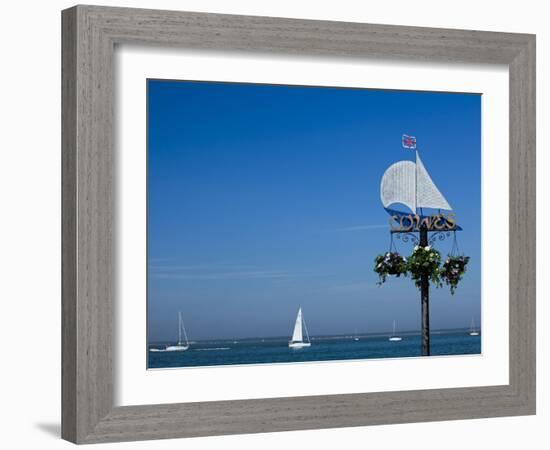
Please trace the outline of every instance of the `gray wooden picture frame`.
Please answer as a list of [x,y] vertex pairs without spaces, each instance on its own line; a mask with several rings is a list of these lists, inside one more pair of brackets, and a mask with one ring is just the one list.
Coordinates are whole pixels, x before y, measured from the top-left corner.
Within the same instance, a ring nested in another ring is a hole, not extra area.
[[[62,438],[77,443],[87,443],[280,431],[535,414],[535,35],[365,24],[88,6],[76,6],[62,12],[62,404]],[[113,260],[114,224],[113,56],[115,45],[128,43],[200,49],[359,58],[386,58],[426,61],[504,64],[509,68],[510,217],[509,340],[509,384],[497,386],[247,400],[114,407],[113,397],[114,264]]]

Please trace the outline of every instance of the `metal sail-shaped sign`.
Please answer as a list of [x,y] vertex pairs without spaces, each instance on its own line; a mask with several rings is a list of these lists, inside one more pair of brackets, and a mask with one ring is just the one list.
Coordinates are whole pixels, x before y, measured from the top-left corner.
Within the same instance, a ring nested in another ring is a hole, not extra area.
[[386,209],[391,205],[397,203],[407,206],[412,212],[416,212],[416,191],[415,187],[416,183],[416,166],[414,162],[410,161],[398,161],[390,166],[386,171],[382,177],[380,190],[381,200]]
[[393,204],[399,203],[405,205],[414,213],[416,213],[417,208],[426,208],[441,209],[451,211],[451,207],[443,195],[439,190],[428,173],[417,152],[416,153],[416,162],[405,160],[394,163],[386,170],[382,178],[380,188],[380,194],[382,203],[386,209]]
[[424,208],[428,208],[448,210],[453,210],[432,180],[417,152],[416,153],[416,191],[417,207]]

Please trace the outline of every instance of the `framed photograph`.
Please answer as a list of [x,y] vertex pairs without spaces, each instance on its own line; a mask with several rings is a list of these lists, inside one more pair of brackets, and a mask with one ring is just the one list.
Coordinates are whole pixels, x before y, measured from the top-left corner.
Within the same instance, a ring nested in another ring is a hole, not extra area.
[[63,10],[63,331],[62,436],[69,441],[83,443],[169,438],[535,414],[535,39],[533,35],[86,6]]

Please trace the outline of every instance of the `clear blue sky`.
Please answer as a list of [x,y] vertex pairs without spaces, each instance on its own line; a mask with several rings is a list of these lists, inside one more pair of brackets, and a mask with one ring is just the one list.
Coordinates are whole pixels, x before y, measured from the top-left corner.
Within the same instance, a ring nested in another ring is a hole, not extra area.
[[[453,297],[447,288],[431,290],[431,329],[468,327],[472,317],[480,324],[480,183],[481,95],[314,87],[148,80],[148,321],[150,342],[176,338],[178,309],[182,311],[190,339],[290,336],[298,305],[302,306],[311,335],[387,331],[395,318],[400,330],[420,329],[420,296],[410,279],[390,279],[381,287],[376,286],[377,276],[373,271],[373,258],[389,249],[388,217],[380,202],[379,185],[384,170],[397,159],[414,159],[414,153],[401,147],[402,133],[416,135],[421,156],[432,178],[452,206],[464,231],[458,233],[460,249],[472,257],[468,272]],[[435,245],[445,256],[451,248],[451,240]],[[398,250],[408,256],[413,246],[397,241]]]

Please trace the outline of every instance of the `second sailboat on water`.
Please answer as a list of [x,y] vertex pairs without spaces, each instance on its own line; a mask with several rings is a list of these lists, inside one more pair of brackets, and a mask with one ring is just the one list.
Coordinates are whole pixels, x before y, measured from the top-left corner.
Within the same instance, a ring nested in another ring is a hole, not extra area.
[[[181,311],[178,314],[178,341],[176,345],[168,345],[163,349],[151,348],[150,351],[155,352],[178,352],[185,351],[189,349],[189,343],[185,328],[183,323]],[[182,333],[185,340],[182,340]]]
[[476,329],[474,320],[472,317],[471,322],[471,327],[470,325],[469,335],[471,336],[479,336],[479,331]]
[[397,335],[396,332],[396,322],[394,319],[393,324],[393,329],[392,334],[389,338],[388,340],[391,341],[401,341],[402,339],[402,337]]
[[[290,349],[291,348],[297,349],[311,346],[306,324],[303,318],[302,310],[300,306],[296,319],[293,334],[291,340],[288,345]],[[307,341],[304,341],[303,336],[303,328],[305,331]]]

